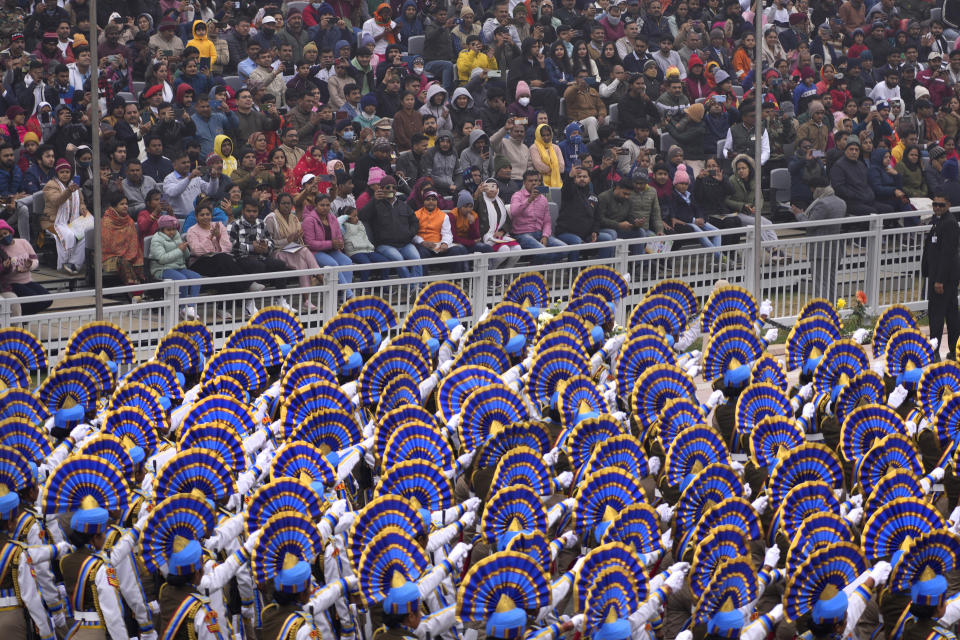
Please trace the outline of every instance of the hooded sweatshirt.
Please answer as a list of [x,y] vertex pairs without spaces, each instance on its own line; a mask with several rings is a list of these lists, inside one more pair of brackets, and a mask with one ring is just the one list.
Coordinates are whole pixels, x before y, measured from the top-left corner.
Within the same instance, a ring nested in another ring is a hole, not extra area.
[[[469,137],[469,145],[463,151],[460,156],[460,167],[474,166],[479,168],[483,179],[494,176],[494,154],[492,151],[488,136],[480,129],[475,128],[471,133]],[[486,143],[487,158],[485,160],[476,147],[476,143],[484,139]]]
[[193,38],[187,42],[187,46],[193,46],[199,51],[201,61],[208,60],[211,68],[217,59],[216,47],[213,42],[208,39],[206,34],[199,36],[196,32],[197,26],[202,24],[206,26],[203,20],[195,20],[192,26]]
[[[579,122],[574,121],[567,125],[564,132],[565,139],[558,145],[561,151],[564,161],[565,173],[569,173],[569,169],[577,164],[580,154],[588,152],[587,145],[583,138],[583,129]],[[575,133],[579,136],[576,142],[571,138]]]
[[960,163],[954,158],[950,158],[945,162],[941,171],[944,181],[942,188],[951,204],[951,206],[960,206]]
[[[467,89],[463,87],[458,87],[454,92],[449,106],[450,116],[453,126],[453,131],[460,131],[463,123],[467,121],[471,121],[480,120],[480,113],[475,109],[473,97]],[[456,101],[459,96],[465,96],[467,99],[467,106],[463,109],[456,107]]]
[[[453,137],[450,131],[438,131],[437,143],[426,151],[424,165],[427,169],[427,173],[433,180],[435,186],[440,190],[448,190],[449,186],[453,184],[454,178],[458,173],[459,160],[452,145]],[[439,143],[444,138],[451,140],[451,148],[447,153],[440,150]]]
[[234,146],[233,142],[228,136],[220,134],[216,136],[214,140],[214,151],[223,161],[223,175],[229,178],[237,168],[238,165],[237,160],[232,154],[228,156],[223,154],[222,147],[224,141],[230,141],[232,150]]
[[[453,125],[451,120],[449,107],[447,104],[448,93],[438,82],[430,85],[426,92],[427,99],[425,104],[420,107],[419,112],[422,115],[433,115],[437,121],[437,131],[445,130],[452,130]],[[434,105],[432,101],[433,97],[440,94],[444,96],[443,104],[439,107]]]

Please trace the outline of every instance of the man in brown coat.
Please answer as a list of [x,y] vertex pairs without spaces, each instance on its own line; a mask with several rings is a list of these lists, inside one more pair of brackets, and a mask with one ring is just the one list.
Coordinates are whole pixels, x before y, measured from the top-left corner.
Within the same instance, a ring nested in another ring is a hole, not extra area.
[[586,80],[588,73],[582,69],[577,75],[575,82],[568,86],[564,93],[563,97],[567,115],[571,121],[579,121],[587,132],[590,142],[598,139],[597,126],[606,118],[607,112],[606,106],[600,97],[598,91],[587,84]]

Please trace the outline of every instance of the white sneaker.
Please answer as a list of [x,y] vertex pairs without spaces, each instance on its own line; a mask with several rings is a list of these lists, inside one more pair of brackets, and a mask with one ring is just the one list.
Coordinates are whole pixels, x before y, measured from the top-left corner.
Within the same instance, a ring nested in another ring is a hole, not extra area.
[[244,306],[244,309],[248,316],[251,316],[257,313],[258,309],[256,305],[253,300],[247,300]]
[[253,282],[248,286],[248,291],[253,292],[259,292],[265,290],[265,285],[258,282]]
[[279,306],[288,311],[293,311],[293,308],[285,297],[281,297],[278,301]]
[[229,312],[224,309],[218,309],[216,313],[216,318],[221,321],[228,322],[232,320],[232,316]]
[[194,306],[189,305],[184,309],[187,320],[197,320],[199,316]]

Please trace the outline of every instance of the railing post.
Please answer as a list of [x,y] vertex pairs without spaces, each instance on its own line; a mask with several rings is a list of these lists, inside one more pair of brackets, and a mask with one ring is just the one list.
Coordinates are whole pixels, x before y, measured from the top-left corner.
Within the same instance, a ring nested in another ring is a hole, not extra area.
[[[630,246],[626,243],[618,243],[615,250],[616,269],[620,273],[624,275],[630,274],[630,264],[629,260],[630,252]],[[624,304],[617,304],[614,321],[619,325],[626,325],[626,313]],[[628,296],[629,298],[629,292],[633,287],[640,285],[634,285],[631,274],[629,279]]]
[[321,307],[322,311],[322,316],[319,323],[323,324],[327,319],[333,318],[336,314],[338,305],[337,303],[338,291],[337,286],[339,281],[338,274],[324,269],[323,275],[324,281],[321,290],[323,291],[324,297]]
[[0,327],[10,327],[11,323],[12,311],[11,311],[13,302],[16,302],[16,298],[4,298],[0,297]]
[[180,290],[175,281],[166,282],[164,300],[170,302],[165,310],[167,316],[165,325],[168,332],[177,324],[179,317],[179,297]]
[[755,262],[754,257],[754,235],[756,232],[754,227],[747,227],[747,231],[745,235],[745,240],[742,257],[743,257],[742,265],[743,269],[743,281],[741,285],[748,289],[753,287],[754,279]]
[[865,283],[870,315],[876,315],[880,306],[879,302],[880,286],[880,268],[882,248],[882,240],[883,220],[873,213],[870,217],[870,232],[867,237],[866,275]]
[[474,320],[479,319],[486,309],[488,300],[488,288],[490,283],[488,281],[489,269],[488,254],[484,253],[476,254],[479,258],[474,264],[475,266],[473,306],[474,314]]

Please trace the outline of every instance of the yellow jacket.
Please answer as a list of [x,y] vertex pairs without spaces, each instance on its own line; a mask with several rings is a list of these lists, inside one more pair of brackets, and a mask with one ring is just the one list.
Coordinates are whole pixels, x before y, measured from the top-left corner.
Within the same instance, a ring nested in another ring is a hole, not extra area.
[[199,51],[200,59],[209,58],[211,69],[217,58],[216,47],[213,42],[208,39],[205,35],[198,37],[196,31],[198,25],[203,24],[206,26],[203,20],[195,20],[192,26],[193,38],[187,42],[187,46],[195,47]]
[[472,49],[468,48],[461,51],[458,56],[457,63],[458,74],[460,83],[465,85],[470,79],[471,73],[474,68],[481,68],[489,70],[498,70],[497,60],[481,52],[477,52]]

